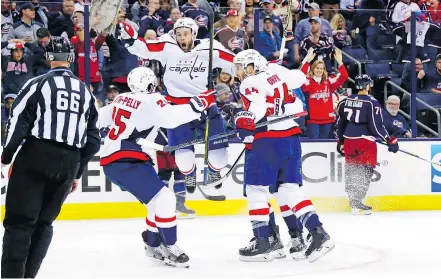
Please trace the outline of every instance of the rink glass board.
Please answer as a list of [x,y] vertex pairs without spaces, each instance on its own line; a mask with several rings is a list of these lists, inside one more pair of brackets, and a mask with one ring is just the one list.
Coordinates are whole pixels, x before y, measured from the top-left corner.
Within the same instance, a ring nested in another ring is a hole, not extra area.
[[[377,167],[372,179],[371,187],[368,193],[368,203],[372,204],[375,210],[426,210],[441,209],[441,168],[419,160],[402,153],[392,154],[387,151],[387,147],[379,145]],[[99,164],[99,157],[95,156],[89,164],[82,178],[79,190],[68,197],[59,219],[131,218],[145,216],[145,207],[129,194],[107,180]],[[347,199],[344,190],[344,159],[335,150],[336,142],[307,142],[302,144],[302,169],[305,193],[311,197],[318,211],[323,212],[331,212],[348,211]],[[226,202],[214,202],[205,200],[198,191],[188,197],[188,205],[195,209],[199,215],[231,215],[247,213],[247,203],[243,196],[243,160],[236,166],[220,191],[228,197]],[[399,143],[401,148],[425,158],[429,158],[437,162],[441,162],[441,141],[407,141]],[[198,173],[198,180],[202,185],[203,145],[196,146]],[[232,164],[243,149],[243,144],[230,144],[229,150],[229,163]],[[2,204],[4,205],[7,180],[2,180]],[[2,216],[5,212],[2,205]],[[223,173],[228,171],[224,168]]]

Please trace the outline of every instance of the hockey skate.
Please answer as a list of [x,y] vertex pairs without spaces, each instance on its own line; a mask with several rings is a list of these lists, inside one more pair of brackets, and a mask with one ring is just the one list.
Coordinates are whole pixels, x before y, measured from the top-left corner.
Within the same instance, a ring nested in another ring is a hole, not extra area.
[[195,211],[186,207],[185,202],[185,197],[181,195],[177,194],[176,195],[176,217],[179,219],[191,219],[195,218]]
[[239,260],[247,262],[261,262],[272,261],[273,259],[271,255],[271,248],[269,238],[257,237],[251,239],[250,243],[246,247],[239,249]]
[[311,242],[305,253],[305,255],[309,261],[309,262],[313,262],[317,260],[325,255],[332,250],[336,245],[331,241],[330,237],[324,229],[320,226],[315,229],[310,231],[310,236]]
[[147,233],[145,230],[142,234],[142,235],[144,242],[144,247],[145,255],[150,258],[153,258],[154,260],[161,261],[161,263],[164,259],[164,256],[162,255],[162,251],[160,246],[156,247],[153,247],[147,244],[146,241],[147,237]]
[[301,260],[306,259],[306,257],[305,252],[307,247],[303,238],[302,232],[295,230],[289,230],[289,234],[291,238],[291,239],[288,246],[289,246],[289,252],[293,259],[297,261]]
[[167,265],[175,267],[180,267],[189,268],[189,257],[176,245],[170,245],[168,246],[161,244],[160,249],[161,247],[162,254],[164,257],[164,263]]
[[190,175],[186,175],[185,178],[185,186],[188,193],[194,193],[196,188],[196,182],[197,184],[196,177],[196,173],[194,170]]
[[270,236],[269,240],[270,244],[271,252],[271,256],[276,259],[279,259],[286,258],[286,254],[284,250],[284,246],[280,238],[279,229],[279,228],[277,225],[274,229],[274,235]]
[[[222,179],[220,172],[215,172],[209,171],[207,184],[209,185],[211,184],[216,184],[216,182]],[[220,184],[215,185],[214,188],[219,189],[222,187],[222,183],[218,183]]]
[[356,215],[370,215],[372,212],[372,207],[370,206],[365,205],[361,202],[351,205],[351,214]]

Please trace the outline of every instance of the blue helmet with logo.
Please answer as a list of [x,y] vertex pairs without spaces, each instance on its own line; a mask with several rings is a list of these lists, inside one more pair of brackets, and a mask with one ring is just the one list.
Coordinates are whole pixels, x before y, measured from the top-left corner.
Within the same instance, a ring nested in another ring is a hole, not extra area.
[[355,78],[355,85],[356,89],[361,90],[365,90],[368,85],[372,88],[374,84],[373,85],[373,80],[368,75],[364,74],[362,75],[357,75]]

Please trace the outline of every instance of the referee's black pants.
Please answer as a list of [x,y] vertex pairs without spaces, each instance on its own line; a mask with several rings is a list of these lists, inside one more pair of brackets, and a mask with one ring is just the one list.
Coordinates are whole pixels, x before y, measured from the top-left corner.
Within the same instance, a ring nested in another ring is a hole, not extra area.
[[1,278],[32,278],[36,276],[49,247],[53,233],[52,223],[59,214],[61,207],[69,192],[79,167],[80,159],[80,150],[66,145],[50,141],[32,138],[27,140],[18,153],[14,161],[6,195],[6,207],[4,223],[3,251],[1,261]]

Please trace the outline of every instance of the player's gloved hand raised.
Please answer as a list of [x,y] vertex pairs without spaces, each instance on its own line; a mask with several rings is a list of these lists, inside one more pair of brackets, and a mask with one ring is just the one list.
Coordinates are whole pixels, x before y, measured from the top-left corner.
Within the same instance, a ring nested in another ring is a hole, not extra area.
[[117,34],[118,39],[123,40],[126,44],[127,45],[132,45],[135,39],[136,40],[138,36],[138,35],[137,31],[129,24],[125,23],[119,23],[117,29]]
[[256,129],[255,118],[255,117],[254,113],[247,111],[242,111],[238,113],[237,113],[235,118],[236,130],[243,143],[252,143],[254,137],[253,136]]
[[209,90],[202,93],[198,96],[196,96],[190,99],[190,105],[195,112],[201,113],[205,110],[209,109],[211,106],[215,105],[216,102],[214,94],[217,91],[213,90]]
[[344,149],[344,142],[340,140],[338,140],[337,143],[337,152],[343,157],[345,156]]
[[398,152],[399,149],[398,140],[396,137],[391,137],[387,140],[388,150],[389,152],[393,152],[394,153]]

